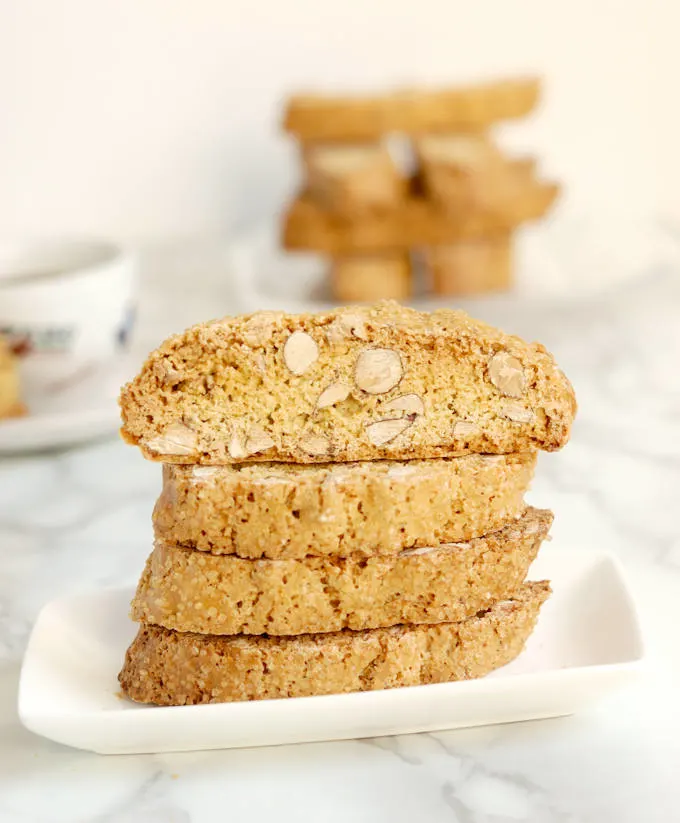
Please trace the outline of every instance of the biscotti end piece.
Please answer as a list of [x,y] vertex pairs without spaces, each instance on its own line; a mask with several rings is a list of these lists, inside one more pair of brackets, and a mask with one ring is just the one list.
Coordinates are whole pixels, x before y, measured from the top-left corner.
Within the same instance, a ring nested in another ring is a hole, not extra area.
[[213,555],[158,541],[149,558],[133,601],[131,616],[136,621],[179,631],[206,634],[293,635],[338,631],[346,628],[357,630],[405,624],[453,622],[463,620],[513,593],[521,584],[552,523],[552,512],[528,508],[521,518],[497,532],[470,541],[410,549],[393,556],[310,557],[292,560],[249,560],[230,555]]
[[374,690],[476,678],[510,662],[520,653],[535,625],[540,608],[551,592],[548,582],[527,583],[511,597],[462,622],[415,626],[409,625],[358,632],[349,631],[286,638],[254,636],[225,637],[175,632],[155,626],[142,626],[127,653],[119,679],[124,693],[134,701],[159,705],[180,705],[308,696]]
[[20,400],[20,386],[17,362],[4,338],[0,335],[0,419],[14,417],[24,414],[25,410]]
[[[467,453],[502,453],[558,449],[566,443],[576,408],[572,386],[544,347],[501,332],[458,311],[444,310],[424,314],[387,300],[372,307],[349,307],[322,314],[289,315],[273,311],[201,324],[171,338],[149,356],[139,375],[123,388],[120,399],[124,439],[139,446],[146,457],[163,462],[220,464],[250,461],[339,462],[363,460],[432,458]],[[320,402],[337,385],[347,387],[334,403]],[[419,408],[403,408],[403,397],[416,396]]]
[[371,302],[381,299],[407,299],[412,293],[412,279],[410,255],[404,252],[391,254],[349,255],[333,259],[330,268],[330,278],[331,288],[335,299],[345,302]]
[[304,154],[307,178],[307,190],[319,205],[330,210],[350,215],[354,219],[365,211],[392,209],[399,205],[406,192],[406,180],[400,172],[386,147],[377,143],[373,145],[316,145],[305,147]]
[[525,191],[535,182],[532,164],[525,159],[514,161],[507,160],[485,135],[430,135],[416,141],[416,152],[420,162],[420,174],[424,190],[442,210],[462,215],[472,212],[492,214],[511,210]]
[[469,295],[506,289],[510,287],[512,279],[512,257],[511,238],[507,233],[492,237],[461,241],[455,244],[433,247],[425,251],[425,258],[431,273],[434,293],[444,295]]
[[[178,544],[217,554],[235,554],[245,558],[302,559],[308,556],[393,555],[405,549],[466,540],[498,530],[519,517],[525,509],[524,498],[536,464],[536,452],[501,455],[468,454],[461,457],[404,461],[385,460],[329,464],[260,463],[219,466],[164,464],[163,488],[152,515],[156,537],[166,543]],[[415,394],[402,396],[394,403],[402,411],[417,413],[419,400]],[[347,389],[339,385],[327,391],[323,403],[340,399]]]

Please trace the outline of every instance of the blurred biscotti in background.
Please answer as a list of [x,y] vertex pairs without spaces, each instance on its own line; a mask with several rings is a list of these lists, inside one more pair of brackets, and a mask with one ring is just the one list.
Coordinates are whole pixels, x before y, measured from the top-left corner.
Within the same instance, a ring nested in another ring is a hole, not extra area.
[[381,253],[359,253],[332,258],[330,266],[330,279],[334,293],[339,300],[349,303],[353,302],[374,301],[383,299],[406,300],[412,293],[411,257],[408,252]]
[[500,233],[489,237],[467,239],[446,245],[430,246],[424,253],[425,261],[431,273],[433,293],[444,295],[469,295],[490,291],[497,291],[510,287],[512,275],[512,239],[510,233]]
[[13,354],[5,338],[0,335],[0,419],[19,416],[25,413],[25,408],[21,402],[19,377],[17,359]]
[[[509,289],[513,283],[512,235],[525,222],[542,218],[550,209],[560,191],[557,185],[539,180],[535,158],[507,158],[495,143],[490,129],[500,121],[520,118],[533,111],[539,96],[539,81],[529,78],[453,89],[407,91],[371,97],[292,96],[284,117],[284,129],[302,144],[304,182],[283,217],[282,238],[285,249],[317,252],[329,260],[329,284],[336,301],[369,302],[382,298],[406,299],[415,292],[413,265],[405,268],[409,259],[426,268],[425,288],[441,295],[464,295]],[[395,133],[408,147],[408,163],[390,151]]]
[[385,133],[398,132],[410,134],[481,131],[500,120],[522,117],[531,112],[538,100],[541,84],[534,78],[520,78],[465,87],[444,89],[413,89],[373,96],[350,96],[296,95],[290,99],[284,117],[284,129],[303,142],[353,142],[380,139]]
[[320,205],[331,210],[351,214],[373,209],[392,208],[399,203],[405,194],[406,182],[386,147],[378,143],[373,144],[308,146],[303,148],[307,177],[307,183],[310,194]]

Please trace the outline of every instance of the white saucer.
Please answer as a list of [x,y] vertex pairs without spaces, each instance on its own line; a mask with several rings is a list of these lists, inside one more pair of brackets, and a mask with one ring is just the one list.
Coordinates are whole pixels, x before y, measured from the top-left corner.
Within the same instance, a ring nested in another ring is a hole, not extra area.
[[523,654],[516,661],[484,679],[353,694],[180,707],[153,707],[136,705],[122,696],[116,679],[127,647],[137,630],[127,617],[131,589],[106,590],[56,601],[43,608],[30,639],[23,664],[19,694],[19,713],[22,723],[33,732],[67,745],[106,754],[202,750],[368,737],[475,726],[565,715],[578,711],[631,679],[640,669],[643,649],[637,613],[616,561],[605,555],[547,546],[530,571],[532,579],[551,578],[554,591]]
[[120,426],[120,413],[117,400],[121,385],[135,373],[136,362],[128,356],[120,356],[114,360],[82,372],[80,376],[63,385],[58,384],[38,394],[28,394],[24,399],[29,412],[25,416],[0,420],[0,456],[70,446],[115,433]]

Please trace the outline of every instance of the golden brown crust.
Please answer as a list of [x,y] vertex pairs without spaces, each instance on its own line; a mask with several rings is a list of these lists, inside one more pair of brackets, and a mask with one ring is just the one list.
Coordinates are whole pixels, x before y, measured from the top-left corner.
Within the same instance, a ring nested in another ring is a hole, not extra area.
[[559,449],[567,440],[576,407],[572,387],[541,344],[529,344],[456,311],[442,310],[429,315],[387,301],[372,307],[349,307],[318,315],[288,315],[270,312],[198,325],[171,338],[149,356],[139,375],[121,391],[123,438],[140,446],[146,457],[164,462],[221,464],[277,461],[301,463],[347,462],[360,460],[433,458],[468,453],[502,453]]
[[517,118],[527,115],[537,104],[541,83],[535,78],[521,78],[458,88],[437,90],[411,90],[375,97],[337,97],[306,95],[295,96],[289,101],[284,117],[284,129],[304,141],[349,141],[372,140],[387,132],[421,133],[483,130],[498,120]]
[[548,582],[524,584],[513,596],[462,622],[415,626],[409,625],[355,632],[348,631],[285,638],[261,636],[233,637],[178,633],[155,626],[142,626],[127,652],[119,680],[125,694],[135,701],[160,705],[178,705],[305,696],[391,688],[480,677],[509,662],[520,653],[537,620],[539,609],[551,592]]
[[518,589],[552,524],[552,512],[528,509],[519,520],[497,532],[463,543],[450,543],[429,548],[411,549],[394,556],[309,557],[302,560],[247,560],[231,555],[217,556],[159,542],[147,562],[132,605],[132,619],[179,631],[207,634],[290,635],[333,632],[347,628],[357,630],[396,625],[460,621],[485,609]]
[[551,183],[532,182],[521,188],[513,199],[503,201],[493,208],[462,213],[441,208],[439,204],[423,197],[411,197],[397,210],[367,213],[358,221],[350,215],[326,211],[304,194],[296,199],[289,208],[284,220],[282,243],[288,250],[310,250],[335,255],[410,248],[446,244],[462,239],[488,236],[509,231],[524,222],[544,216],[553,204],[559,192],[559,186]]
[[163,468],[163,489],[154,509],[154,531],[160,540],[218,554],[235,554],[244,558],[301,559],[307,556],[392,555],[409,548],[470,539],[497,530],[519,517],[524,509],[523,499],[533,475],[536,453],[502,455],[470,455],[447,459],[314,465],[262,464],[206,467],[166,463]]

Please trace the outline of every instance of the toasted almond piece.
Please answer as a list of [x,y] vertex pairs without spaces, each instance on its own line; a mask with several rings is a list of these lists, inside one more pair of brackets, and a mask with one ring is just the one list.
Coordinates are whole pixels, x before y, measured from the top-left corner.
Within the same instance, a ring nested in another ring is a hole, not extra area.
[[210,479],[216,476],[220,471],[220,466],[206,466],[194,465],[192,471],[192,477],[198,480]]
[[249,455],[259,453],[267,450],[275,446],[275,442],[268,433],[258,427],[254,427],[249,433],[245,445],[245,449]]
[[487,455],[481,455],[482,459],[488,464],[495,465],[502,465],[505,461],[505,455],[497,455],[489,454]]
[[266,360],[264,354],[261,352],[255,352],[253,356],[254,356],[255,363],[258,369],[262,374],[266,374]]
[[523,423],[527,423],[532,421],[534,417],[534,412],[530,409],[528,409],[517,402],[513,401],[505,401],[501,407],[501,413],[508,419],[514,422]]
[[324,330],[329,343],[333,344],[341,342],[352,336],[359,339],[365,340],[367,337],[364,318],[358,314],[340,314],[336,319],[326,326]]
[[180,382],[181,376],[180,372],[175,369],[167,358],[163,358],[163,359],[156,361],[153,366],[153,372],[163,388],[175,385]]
[[283,349],[283,356],[285,364],[292,373],[296,375],[303,375],[317,359],[319,354],[317,344],[313,338],[305,332],[299,331],[295,331],[287,340]]
[[453,426],[453,436],[463,438],[479,433],[479,427],[475,422],[466,420],[457,420]]
[[242,333],[244,341],[251,347],[258,347],[263,346],[270,340],[276,320],[284,316],[282,312],[266,311],[256,313],[250,317],[246,323]]
[[460,542],[458,543],[447,543],[436,546],[422,547],[403,550],[399,556],[404,557],[424,555],[430,554],[436,552],[444,552],[458,550],[465,550],[470,548],[470,543]]
[[413,424],[413,420],[407,417],[393,418],[381,420],[367,425],[366,430],[369,440],[374,446],[380,446],[384,445],[392,440],[402,433]]
[[505,351],[499,351],[490,360],[488,366],[488,376],[493,385],[503,394],[513,397],[521,397],[524,391],[526,381],[522,365],[519,360]]
[[238,431],[234,431],[228,446],[228,450],[231,457],[235,459],[245,458],[248,454],[242,435]]
[[414,393],[409,393],[397,397],[381,406],[381,411],[404,411],[413,414],[424,414],[424,404],[420,396]]
[[161,435],[152,439],[146,443],[146,447],[157,454],[176,455],[189,455],[193,454],[197,451],[198,437],[196,433],[183,423],[177,422],[168,426]]
[[357,358],[355,369],[355,382],[358,388],[369,394],[385,394],[398,385],[403,375],[403,369],[399,353],[391,349],[382,348],[364,349]]
[[322,435],[306,434],[299,442],[300,448],[308,454],[315,456],[322,456],[328,454],[330,450],[330,442],[328,438]]
[[319,409],[328,407],[345,400],[350,395],[351,387],[341,382],[337,382],[331,384],[325,389],[320,394],[316,405]]

